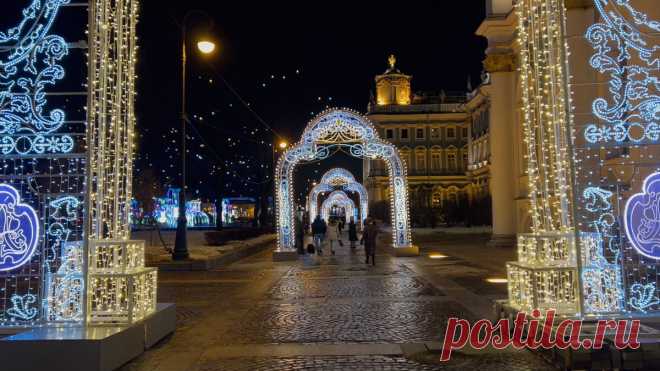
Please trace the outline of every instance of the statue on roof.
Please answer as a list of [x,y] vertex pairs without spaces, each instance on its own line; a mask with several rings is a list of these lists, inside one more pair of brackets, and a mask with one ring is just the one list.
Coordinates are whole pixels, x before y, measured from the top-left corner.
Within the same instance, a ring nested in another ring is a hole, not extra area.
[[396,57],[392,54],[390,54],[388,58],[388,62],[391,69],[394,69],[396,61]]

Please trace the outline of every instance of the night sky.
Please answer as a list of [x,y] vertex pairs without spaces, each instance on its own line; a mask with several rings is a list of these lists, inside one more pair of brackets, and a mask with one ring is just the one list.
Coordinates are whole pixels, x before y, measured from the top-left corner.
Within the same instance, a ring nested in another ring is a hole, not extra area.
[[[371,4],[327,2],[314,2],[307,6],[287,6],[280,2],[267,4],[243,1],[149,1],[143,1],[138,32],[140,40],[137,113],[140,136],[137,167],[141,171],[151,168],[163,184],[178,184],[180,167],[179,153],[180,133],[180,22],[187,10],[198,9],[208,13],[213,24],[204,16],[191,15],[188,24],[190,42],[203,34],[213,36],[220,49],[211,56],[203,56],[195,52],[189,54],[188,112],[195,128],[189,131],[189,189],[192,196],[213,200],[221,191],[224,196],[252,196],[269,170],[272,154],[270,145],[276,138],[257,117],[273,128],[276,133],[290,142],[297,141],[308,120],[328,106],[350,107],[364,113],[374,84],[374,76],[384,72],[388,54],[397,55],[397,66],[402,72],[413,75],[413,91],[465,91],[468,75],[477,86],[486,42],[473,34],[484,17],[484,0],[404,2],[394,5],[381,2]],[[318,180],[324,171],[339,164],[359,173],[361,162],[341,155],[337,161],[329,160],[304,166],[298,173],[298,191],[310,179]],[[261,163],[265,166],[262,175],[256,170]],[[222,171],[225,175],[222,189],[219,175]],[[248,109],[231,89],[239,95],[253,112]]]

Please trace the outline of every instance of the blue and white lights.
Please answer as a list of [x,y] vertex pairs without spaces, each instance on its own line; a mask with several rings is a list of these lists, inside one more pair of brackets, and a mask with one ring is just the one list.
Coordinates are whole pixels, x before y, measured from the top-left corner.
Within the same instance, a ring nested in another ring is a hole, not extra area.
[[7,184],[0,184],[0,271],[12,271],[28,263],[36,251],[40,236],[39,218],[35,210],[28,204],[22,203],[21,197],[15,188]]

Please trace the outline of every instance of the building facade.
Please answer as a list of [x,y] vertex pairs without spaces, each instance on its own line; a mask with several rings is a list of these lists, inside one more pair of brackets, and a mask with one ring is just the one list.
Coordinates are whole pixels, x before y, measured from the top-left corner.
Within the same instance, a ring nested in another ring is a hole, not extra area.
[[[437,208],[449,204],[470,203],[487,198],[489,194],[489,160],[490,156],[489,133],[489,100],[480,87],[468,93],[411,93],[412,76],[404,74],[396,68],[395,56],[390,56],[388,70],[375,78],[376,95],[369,104],[367,116],[374,124],[382,137],[397,146],[407,166],[411,209],[413,216],[418,209]],[[385,164],[378,160],[365,160],[364,177],[371,201],[378,202],[388,199],[389,186]]]

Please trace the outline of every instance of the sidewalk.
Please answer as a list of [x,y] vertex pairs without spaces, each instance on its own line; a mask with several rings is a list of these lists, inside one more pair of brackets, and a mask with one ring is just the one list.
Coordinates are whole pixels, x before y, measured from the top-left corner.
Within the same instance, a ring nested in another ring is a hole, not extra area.
[[251,239],[239,241],[231,241],[226,244],[218,246],[207,245],[204,236],[205,230],[188,230],[187,235],[190,258],[184,261],[172,261],[171,253],[166,250],[165,245],[170,249],[174,247],[175,231],[161,231],[165,246],[164,246],[154,231],[134,231],[130,238],[146,240],[145,256],[147,265],[153,267],[158,267],[160,271],[188,271],[209,270],[230,264],[248,256],[270,247],[276,239],[276,234],[266,234]]

